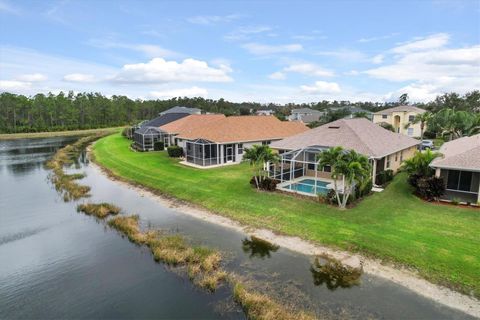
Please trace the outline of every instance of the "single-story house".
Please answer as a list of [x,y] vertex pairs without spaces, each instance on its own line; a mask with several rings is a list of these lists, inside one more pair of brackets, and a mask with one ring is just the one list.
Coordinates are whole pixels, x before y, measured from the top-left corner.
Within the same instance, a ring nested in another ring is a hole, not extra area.
[[414,120],[416,115],[426,112],[426,110],[414,106],[404,105],[403,106],[399,106],[382,110],[373,114],[373,122],[379,124],[383,123],[387,123],[393,126],[396,132],[412,137],[421,137],[421,123],[411,124]]
[[312,122],[317,121],[326,113],[321,111],[311,109],[309,108],[300,108],[298,109],[293,109],[291,110],[291,114],[288,118],[289,121],[300,121],[307,124]]
[[[391,170],[395,173],[399,168],[404,160],[413,156],[420,141],[385,129],[364,118],[354,118],[352,119],[341,119],[284,139],[271,144],[271,148],[278,150],[281,160],[279,164],[267,164],[265,168],[269,170],[269,176],[280,181],[278,188],[282,190],[300,193],[313,196],[319,193],[325,193],[332,188],[331,168],[319,166],[317,156],[323,151],[331,147],[340,146],[347,150],[353,150],[367,157],[372,165],[372,179],[375,183],[376,178],[382,171]],[[340,181],[339,186],[343,185]]]
[[329,109],[332,111],[338,111],[343,110],[347,113],[349,113],[343,118],[355,118],[357,114],[365,114],[366,118],[367,118],[372,121],[373,117],[373,113],[370,111],[354,106],[345,106],[343,107],[334,107]]
[[158,115],[162,115],[170,113],[177,113],[196,114],[201,114],[202,112],[202,110],[197,108],[191,108],[183,106],[176,106],[159,113],[161,114]]
[[266,109],[262,110],[258,110],[254,113],[257,115],[269,116],[274,115],[275,111],[270,109]]
[[134,146],[137,149],[143,151],[150,151],[154,150],[154,144],[159,141],[164,142],[165,147],[170,145],[169,140],[167,136],[164,131],[160,130],[160,127],[167,124],[188,116],[188,113],[166,113],[155,118],[149,121],[144,122],[140,124],[140,127],[135,130],[133,134]]
[[[232,116],[220,118],[208,124],[204,123],[202,119],[197,119],[198,125],[193,126],[182,130],[178,130],[178,135],[175,136],[176,144],[184,149],[185,159],[185,164],[203,167],[209,167],[242,162],[244,150],[256,144],[267,144],[308,130],[310,129],[300,122],[295,122],[281,121],[277,118],[273,116]],[[188,117],[167,125],[167,127],[173,127],[182,121],[186,121],[191,117]]]
[[468,137],[464,137],[444,143],[439,150],[441,156],[433,161],[431,167],[435,169],[435,173],[437,177],[441,177],[445,180],[446,191],[444,198],[450,200],[457,200],[463,202],[480,203],[480,134]]

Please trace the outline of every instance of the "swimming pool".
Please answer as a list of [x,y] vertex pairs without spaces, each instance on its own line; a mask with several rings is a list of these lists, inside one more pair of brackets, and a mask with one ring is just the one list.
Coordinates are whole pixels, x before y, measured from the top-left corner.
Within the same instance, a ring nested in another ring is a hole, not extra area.
[[314,179],[310,179],[306,178],[308,179],[303,179],[282,187],[280,188],[297,192],[307,193],[312,195],[319,194],[326,195],[331,189],[326,186],[330,183],[323,181],[317,180],[316,192],[314,191],[315,189],[315,181]]

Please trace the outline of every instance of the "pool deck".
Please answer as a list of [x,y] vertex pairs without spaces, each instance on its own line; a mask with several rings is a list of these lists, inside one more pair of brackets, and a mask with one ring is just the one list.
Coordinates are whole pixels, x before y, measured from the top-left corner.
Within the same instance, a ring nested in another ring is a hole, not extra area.
[[[315,180],[315,178],[316,177],[308,176],[302,176],[291,180],[285,181],[277,185],[277,189],[288,192],[295,193],[308,196],[315,197],[318,195],[314,193],[312,193],[304,192],[296,190],[289,189],[288,186],[297,183],[302,183],[300,182],[308,179],[309,180]],[[316,179],[319,183],[320,182],[328,183],[326,187],[330,189],[334,189],[334,184],[333,186],[334,181],[332,179],[318,178]],[[341,181],[337,181],[337,190],[343,190],[343,182]],[[314,187],[314,184],[310,186]]]

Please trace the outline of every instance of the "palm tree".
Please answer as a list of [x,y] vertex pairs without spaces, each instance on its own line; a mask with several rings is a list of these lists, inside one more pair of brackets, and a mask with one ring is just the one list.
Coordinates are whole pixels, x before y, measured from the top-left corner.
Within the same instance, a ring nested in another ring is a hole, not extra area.
[[423,113],[420,113],[415,116],[413,121],[407,124],[406,123],[405,129],[407,129],[410,125],[420,123],[421,139],[422,141],[423,139],[425,126],[428,121],[432,118],[433,114],[430,112],[427,111]]
[[468,133],[469,129],[474,125],[475,119],[473,114],[465,111],[458,111],[449,108],[445,108],[436,113],[428,122],[428,126],[439,132],[442,136],[448,135],[450,140],[462,137],[463,135]]
[[[371,166],[366,157],[352,150],[346,152],[340,147],[334,147],[320,153],[318,157],[320,166],[331,166],[332,178],[334,181],[334,189],[338,205],[341,209],[345,209],[348,199],[354,190],[357,183],[361,184],[365,182],[365,180],[369,178]],[[343,196],[341,197],[338,191],[337,180],[340,177],[344,177]]]
[[412,158],[404,160],[402,167],[409,175],[416,174],[420,176],[427,177],[434,175],[434,170],[430,166],[431,162],[436,158],[440,156],[439,152],[432,152],[429,148],[423,152],[417,151]]
[[253,168],[254,176],[257,190],[260,188],[260,184],[263,180],[265,176],[265,170],[263,170],[263,165],[268,162],[273,163],[278,163],[279,159],[279,156],[273,152],[273,150],[267,145],[254,145],[250,148],[246,148],[244,151],[243,159],[248,160],[250,164]]

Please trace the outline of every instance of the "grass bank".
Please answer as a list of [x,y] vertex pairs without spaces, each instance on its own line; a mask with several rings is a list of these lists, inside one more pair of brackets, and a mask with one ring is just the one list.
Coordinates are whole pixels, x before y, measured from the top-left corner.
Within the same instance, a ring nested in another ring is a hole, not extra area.
[[80,130],[58,131],[44,132],[24,133],[0,134],[0,140],[26,139],[39,138],[57,137],[68,136],[79,136],[97,134],[103,134],[112,133],[120,131],[124,127],[113,127],[111,128],[90,129],[84,130]]
[[258,192],[249,186],[251,171],[247,164],[204,170],[191,168],[180,165],[177,160],[171,159],[164,153],[142,153],[129,151],[129,142],[118,133],[101,139],[94,145],[93,150],[97,162],[118,176],[163,194],[194,203],[217,213],[254,227],[270,229],[280,233],[300,237],[307,240],[365,254],[416,269],[421,276],[433,282],[445,285],[465,293],[480,296],[480,238],[478,234],[480,227],[480,214],[478,210],[426,203],[412,195],[404,175],[398,175],[385,191],[370,196],[353,209],[340,211],[333,207],[283,194]]

